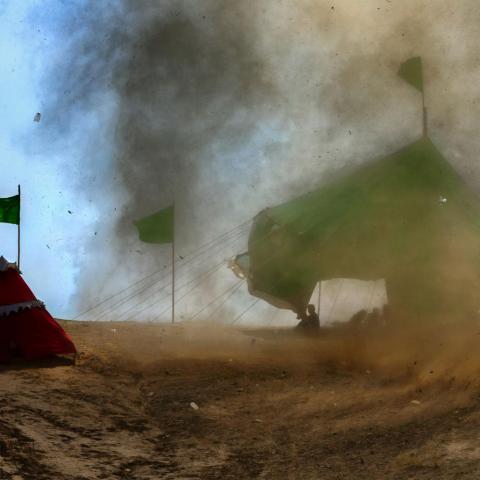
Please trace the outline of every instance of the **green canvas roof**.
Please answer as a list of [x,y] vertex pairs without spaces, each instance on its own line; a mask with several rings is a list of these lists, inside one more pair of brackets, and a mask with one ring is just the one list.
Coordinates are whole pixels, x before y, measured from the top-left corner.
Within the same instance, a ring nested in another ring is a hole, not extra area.
[[386,279],[390,305],[409,311],[451,311],[459,308],[478,309],[480,305],[474,292],[480,285],[480,202],[428,138],[424,138],[387,157],[370,163],[343,177],[292,201],[261,211],[256,217],[250,234],[248,254],[239,257],[239,263],[248,265],[247,275],[250,292],[279,307],[301,311],[308,301],[317,281],[335,278]]

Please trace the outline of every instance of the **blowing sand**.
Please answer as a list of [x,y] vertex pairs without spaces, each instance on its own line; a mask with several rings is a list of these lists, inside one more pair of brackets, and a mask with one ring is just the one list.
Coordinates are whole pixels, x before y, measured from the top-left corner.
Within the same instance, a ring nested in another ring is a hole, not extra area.
[[480,348],[480,326],[474,323],[418,328],[398,328],[353,331],[347,327],[332,329],[316,338],[303,338],[284,330],[242,331],[211,324],[184,324],[177,326],[123,323],[63,322],[81,352],[76,366],[15,363],[0,370],[0,478],[11,479],[256,479],[480,479]]

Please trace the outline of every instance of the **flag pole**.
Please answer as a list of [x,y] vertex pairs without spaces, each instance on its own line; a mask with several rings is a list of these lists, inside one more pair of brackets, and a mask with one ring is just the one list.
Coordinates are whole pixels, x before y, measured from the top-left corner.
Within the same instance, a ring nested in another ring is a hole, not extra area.
[[422,97],[423,117],[423,136],[426,137],[428,136],[428,123],[427,110],[425,104],[425,94],[423,89],[422,92]]
[[428,119],[427,110],[425,102],[425,85],[423,73],[423,62],[421,62],[420,65],[421,70],[422,88],[422,97],[423,119],[423,136],[426,137],[428,136]]
[[20,264],[21,244],[21,229],[20,225],[21,225],[20,217],[21,197],[21,187],[22,186],[18,185],[19,206],[19,216],[17,228],[17,267],[19,271],[20,269]]
[[172,314],[171,321],[173,325],[175,322],[175,203],[173,206],[173,226],[172,249],[172,310]]

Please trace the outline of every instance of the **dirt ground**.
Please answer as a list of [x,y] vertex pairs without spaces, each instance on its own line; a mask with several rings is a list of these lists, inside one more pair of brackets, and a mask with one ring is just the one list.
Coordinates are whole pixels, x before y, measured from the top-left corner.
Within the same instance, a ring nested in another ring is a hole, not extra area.
[[314,338],[305,338],[284,330],[242,331],[211,324],[164,326],[150,324],[63,322],[81,352],[76,365],[16,363],[0,370],[0,479],[68,480],[101,479],[480,479],[480,350],[480,325],[472,323],[439,328],[383,329],[355,332],[347,328],[334,328]]

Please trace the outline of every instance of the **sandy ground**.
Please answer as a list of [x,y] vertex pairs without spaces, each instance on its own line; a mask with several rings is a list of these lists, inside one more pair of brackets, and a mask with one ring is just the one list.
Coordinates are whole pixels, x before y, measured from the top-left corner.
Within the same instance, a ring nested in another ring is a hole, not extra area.
[[480,327],[473,324],[419,329],[395,329],[354,332],[344,328],[333,329],[315,338],[303,338],[284,331],[242,331],[206,324],[167,326],[139,324],[64,322],[81,353],[77,365],[17,363],[0,369],[0,479],[274,479],[480,479],[480,353],[478,347]]

